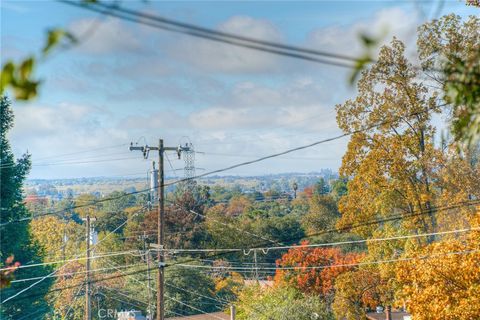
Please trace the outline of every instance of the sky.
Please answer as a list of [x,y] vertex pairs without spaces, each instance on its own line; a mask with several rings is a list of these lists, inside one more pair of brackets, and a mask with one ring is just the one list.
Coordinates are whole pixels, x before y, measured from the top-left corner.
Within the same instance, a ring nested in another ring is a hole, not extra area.
[[[46,31],[57,26],[66,29],[80,40],[78,46],[65,50],[58,50],[38,63],[37,75],[42,81],[38,98],[28,103],[13,101],[15,124],[9,136],[15,156],[19,156],[28,151],[32,156],[33,165],[29,178],[50,179],[104,176],[144,176],[156,155],[145,161],[139,152],[129,152],[129,143],[157,145],[159,138],[163,138],[166,146],[174,147],[188,142],[194,146],[198,174],[314,142],[341,134],[335,119],[335,106],[354,96],[356,89],[347,83],[351,70],[236,47],[169,32],[104,16],[54,1],[14,1],[2,0],[1,5],[1,59],[18,61],[31,54],[38,54],[44,45]],[[386,44],[395,36],[407,44],[408,58],[415,60],[415,30],[419,24],[436,16],[453,12],[462,16],[479,13],[459,1],[404,1],[136,1],[119,1],[121,6],[200,26],[260,39],[355,56],[362,54],[358,34],[363,33],[381,37]],[[344,138],[291,154],[226,172],[233,175],[256,175],[286,172],[309,172],[327,168],[338,170],[349,139]],[[168,177],[183,176],[184,160],[170,153],[165,164]]]

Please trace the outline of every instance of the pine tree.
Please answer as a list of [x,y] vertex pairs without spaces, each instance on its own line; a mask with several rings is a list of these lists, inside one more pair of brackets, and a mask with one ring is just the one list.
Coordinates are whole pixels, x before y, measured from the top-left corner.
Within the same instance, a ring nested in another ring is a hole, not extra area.
[[[12,128],[14,118],[9,99],[3,95],[0,99],[0,206],[0,224],[0,261],[4,261],[10,256],[14,255],[14,260],[23,265],[42,262],[42,252],[31,240],[29,221],[17,221],[31,216],[24,204],[22,191],[23,183],[31,167],[30,154],[25,154],[15,161],[7,136],[8,131]],[[4,303],[3,302],[11,296],[34,283],[30,281],[13,283],[7,288],[2,289],[1,293],[0,318],[5,319],[19,318],[32,313],[37,317],[48,311],[48,306],[45,301],[45,295],[51,284],[50,278],[45,280],[17,297]],[[20,279],[43,276],[52,271],[48,267],[39,267],[21,269],[15,270],[15,278]]]

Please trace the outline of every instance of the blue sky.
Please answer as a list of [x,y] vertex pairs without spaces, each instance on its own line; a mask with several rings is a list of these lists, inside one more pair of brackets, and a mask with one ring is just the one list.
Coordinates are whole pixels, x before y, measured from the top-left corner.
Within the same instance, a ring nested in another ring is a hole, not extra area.
[[[211,170],[336,135],[340,132],[335,123],[334,105],[354,95],[354,89],[347,84],[348,70],[286,58],[170,33],[110,18],[52,1],[1,1],[1,58],[17,60],[40,51],[48,28],[63,27],[81,38],[80,44],[73,49],[55,52],[49,59],[39,62],[38,75],[43,81],[39,97],[28,103],[13,102],[17,122],[9,137],[17,156],[28,150],[33,156],[32,178],[54,178],[127,175],[142,174],[150,165],[140,155],[128,152],[127,145],[130,141],[153,144],[162,136],[168,146],[190,140],[201,153],[196,155],[197,166]],[[409,57],[414,59],[415,27],[436,12],[438,2],[388,1],[241,1],[123,1],[120,5],[170,18],[228,32],[327,51],[355,55],[361,52],[357,37],[360,31],[377,35],[385,33],[385,43],[394,35],[405,41],[410,49]],[[277,159],[235,170],[229,173],[245,175],[296,171],[305,172],[326,168],[338,169],[347,143],[344,139]],[[474,14],[476,9],[466,7],[461,1],[445,1],[441,13]],[[172,168],[181,168],[183,163],[171,155]]]

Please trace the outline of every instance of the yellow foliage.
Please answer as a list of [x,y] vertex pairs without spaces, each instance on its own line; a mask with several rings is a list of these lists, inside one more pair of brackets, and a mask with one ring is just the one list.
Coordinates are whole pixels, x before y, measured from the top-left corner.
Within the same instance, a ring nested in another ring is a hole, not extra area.
[[[402,285],[400,296],[405,298],[408,310],[416,320],[435,320],[480,319],[480,250],[480,231],[473,231],[468,234],[457,238],[445,239],[427,246],[415,254],[420,259],[399,264],[397,270],[397,279]],[[472,226],[480,226],[480,212],[472,220]]]

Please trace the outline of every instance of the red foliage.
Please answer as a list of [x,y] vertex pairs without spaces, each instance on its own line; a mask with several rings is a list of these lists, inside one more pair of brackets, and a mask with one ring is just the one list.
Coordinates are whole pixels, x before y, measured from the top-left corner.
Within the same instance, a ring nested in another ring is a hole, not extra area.
[[305,187],[303,191],[306,197],[310,199],[311,198],[312,198],[314,191],[314,186],[307,186],[309,187]]
[[0,271],[0,288],[4,288],[9,286],[10,285],[10,281],[14,278],[13,274],[16,269],[20,266],[20,262],[13,262],[15,256],[11,256],[6,259],[4,267],[1,268],[5,270]]
[[[291,249],[277,261],[277,267],[293,268],[291,269],[277,269],[274,279],[276,284],[280,284],[285,283],[295,287],[303,292],[319,294],[325,297],[333,295],[335,278],[344,272],[354,269],[354,267],[349,265],[357,263],[364,256],[354,253],[350,253],[344,254],[339,248],[319,248],[299,247]],[[304,246],[308,245],[308,241],[305,241],[300,244]]]

